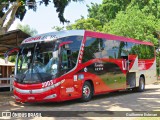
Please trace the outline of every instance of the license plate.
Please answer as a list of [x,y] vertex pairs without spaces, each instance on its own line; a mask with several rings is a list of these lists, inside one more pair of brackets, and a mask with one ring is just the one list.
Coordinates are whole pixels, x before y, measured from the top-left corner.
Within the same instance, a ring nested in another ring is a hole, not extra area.
[[28,97],[28,100],[35,100],[35,97]]

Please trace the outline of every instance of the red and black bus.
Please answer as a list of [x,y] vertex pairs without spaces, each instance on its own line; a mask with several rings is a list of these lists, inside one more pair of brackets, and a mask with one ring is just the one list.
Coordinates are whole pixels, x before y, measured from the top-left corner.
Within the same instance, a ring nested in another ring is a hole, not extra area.
[[[133,89],[139,91],[145,91],[145,85],[152,83],[156,81],[156,61],[154,49],[153,44],[148,42],[144,42],[130,38],[108,34],[101,33],[82,30],[70,30],[68,31],[64,31],[47,33],[28,38],[23,41],[21,45],[16,51],[18,51],[15,68],[14,94],[16,101],[25,102],[33,102],[62,101],[80,98],[84,101],[89,101],[94,95],[103,94],[109,92],[128,89]],[[6,57],[9,52],[7,52]]]

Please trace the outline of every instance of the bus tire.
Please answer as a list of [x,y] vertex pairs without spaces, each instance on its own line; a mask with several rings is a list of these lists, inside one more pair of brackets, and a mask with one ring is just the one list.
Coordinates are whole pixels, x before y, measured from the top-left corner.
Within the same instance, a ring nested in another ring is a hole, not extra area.
[[133,91],[139,92],[143,92],[145,89],[145,81],[144,77],[141,76],[139,80],[139,86],[133,89]]
[[91,100],[93,94],[93,90],[91,85],[89,81],[86,81],[83,86],[82,91],[82,96],[81,101],[85,102],[89,102],[87,101]]

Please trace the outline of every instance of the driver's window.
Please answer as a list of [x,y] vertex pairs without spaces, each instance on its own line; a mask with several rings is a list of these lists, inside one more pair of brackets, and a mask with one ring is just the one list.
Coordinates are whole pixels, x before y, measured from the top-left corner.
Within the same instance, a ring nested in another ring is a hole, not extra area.
[[69,71],[75,67],[77,62],[79,52],[81,43],[83,38],[83,36],[68,36],[70,37],[66,37],[62,38],[59,46],[60,48],[60,75],[62,75]]
[[61,56],[62,54],[62,66],[61,66],[63,71],[64,70],[71,68],[70,61],[69,63],[70,60],[69,59],[70,55],[69,57],[69,52],[70,50],[63,49],[62,52]]

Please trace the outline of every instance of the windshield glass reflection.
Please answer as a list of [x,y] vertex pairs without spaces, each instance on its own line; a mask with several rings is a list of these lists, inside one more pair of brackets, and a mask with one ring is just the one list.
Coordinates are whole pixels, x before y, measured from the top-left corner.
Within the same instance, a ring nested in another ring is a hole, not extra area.
[[17,68],[16,79],[20,82],[26,83],[43,82],[49,80],[50,80],[56,77],[58,66],[58,46],[56,42],[48,42],[46,43],[39,43],[27,44],[21,47],[18,57],[17,62]]

